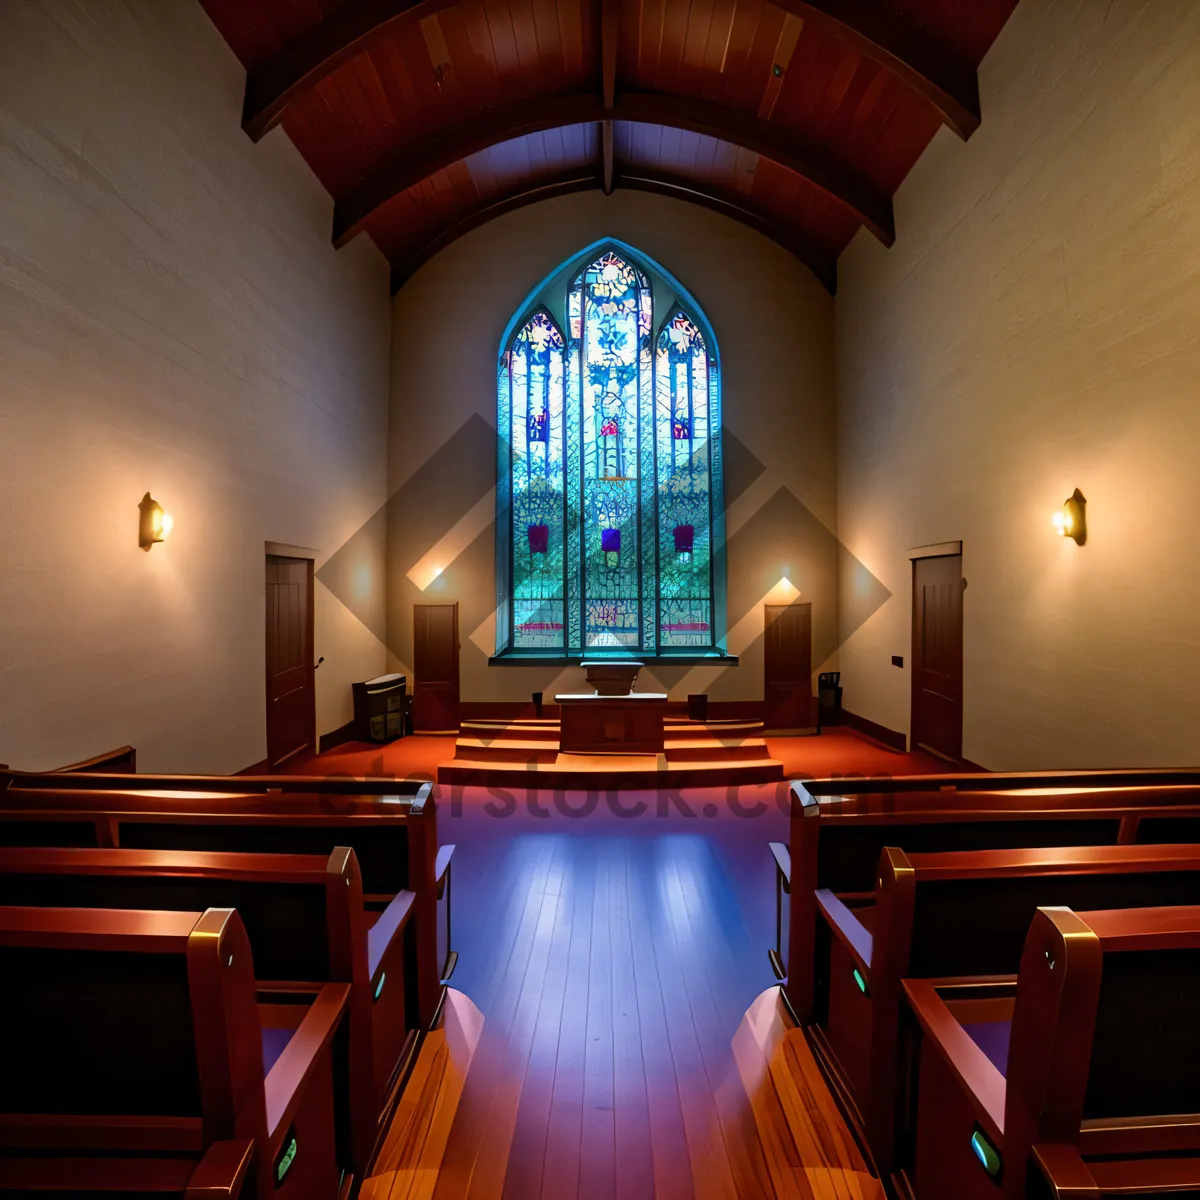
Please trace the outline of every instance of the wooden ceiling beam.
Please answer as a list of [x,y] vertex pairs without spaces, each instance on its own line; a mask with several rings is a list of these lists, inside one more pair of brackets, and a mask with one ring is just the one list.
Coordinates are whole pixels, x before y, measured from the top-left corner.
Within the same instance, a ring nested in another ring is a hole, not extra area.
[[976,69],[933,39],[900,14],[875,0],[770,0],[776,7],[795,15],[858,49],[863,55],[888,70],[936,108],[944,124],[966,141],[982,122]]
[[551,97],[537,97],[499,108],[482,110],[473,121],[451,132],[443,131],[424,142],[399,148],[388,166],[335,204],[333,240],[339,248],[357,234],[374,213],[394,197],[446,167],[494,145],[544,130],[600,121],[628,121],[682,129],[736,144],[805,178],[841,205],[888,247],[895,239],[892,198],[823,148],[809,145],[770,124],[698,98],[645,93],[621,93],[610,110],[592,93],[573,93]]
[[[810,269],[832,295],[836,290],[836,258],[831,252],[795,231],[782,226],[748,203],[745,197],[735,197],[703,184],[651,170],[617,165],[620,186],[668,196],[702,206],[734,219],[771,239],[794,255]],[[545,199],[603,187],[602,177],[594,173],[568,172],[550,179],[518,186],[500,197],[483,203],[449,223],[411,253],[392,261],[391,289],[393,296],[419,268],[437,253],[464,235],[499,216]]]
[[619,0],[601,0],[601,61],[602,97],[606,110],[613,108],[615,100],[619,34]]
[[256,142],[280,121],[288,105],[366,47],[371,40],[383,34],[398,21],[429,15],[451,5],[455,0],[351,0],[308,34],[287,46],[275,57],[248,73],[243,110],[243,129]]

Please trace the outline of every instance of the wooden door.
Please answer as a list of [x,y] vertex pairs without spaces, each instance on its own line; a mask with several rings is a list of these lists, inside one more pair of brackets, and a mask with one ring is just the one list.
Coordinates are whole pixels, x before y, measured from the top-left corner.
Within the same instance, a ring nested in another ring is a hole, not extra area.
[[914,559],[913,567],[912,692],[911,737],[913,743],[942,757],[958,762],[962,752],[962,699],[963,695],[962,606],[963,587],[961,554]]
[[413,668],[415,679],[413,698],[413,731],[436,732],[457,731],[459,726],[459,651],[458,604],[414,604],[414,641]]
[[765,605],[764,671],[764,725],[766,729],[779,731],[808,729],[812,726],[811,603],[794,603],[787,605]]
[[315,749],[315,697],[313,631],[313,562],[309,560],[268,555],[266,562],[266,663],[268,764],[272,769],[305,749]]

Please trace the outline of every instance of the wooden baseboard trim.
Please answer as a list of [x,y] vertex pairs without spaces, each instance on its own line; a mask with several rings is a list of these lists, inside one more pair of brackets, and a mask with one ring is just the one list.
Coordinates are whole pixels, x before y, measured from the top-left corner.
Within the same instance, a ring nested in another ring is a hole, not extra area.
[[352,719],[336,729],[319,736],[318,752],[323,753],[342,744],[355,740],[355,723]]
[[878,741],[892,749],[902,753],[907,751],[907,738],[905,734],[890,729],[843,708],[840,714],[842,724]]
[[264,775],[271,773],[271,765],[268,759],[264,759],[238,771],[236,775]]

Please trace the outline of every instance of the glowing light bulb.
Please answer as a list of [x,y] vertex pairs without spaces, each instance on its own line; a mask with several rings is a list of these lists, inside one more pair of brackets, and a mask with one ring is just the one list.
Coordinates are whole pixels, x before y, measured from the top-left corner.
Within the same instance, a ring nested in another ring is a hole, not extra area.
[[1066,536],[1068,519],[1065,513],[1061,511],[1057,511],[1052,514],[1052,525],[1060,536]]
[[170,513],[164,511],[160,513],[158,521],[158,533],[161,540],[165,540],[170,534],[173,528],[174,522],[173,518]]

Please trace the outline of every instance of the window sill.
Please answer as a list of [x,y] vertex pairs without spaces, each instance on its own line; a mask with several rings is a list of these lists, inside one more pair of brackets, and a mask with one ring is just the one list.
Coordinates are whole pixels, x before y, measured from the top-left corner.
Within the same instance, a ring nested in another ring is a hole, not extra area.
[[488,660],[489,666],[502,666],[525,667],[579,665],[583,660],[636,661],[649,666],[677,665],[682,666],[712,665],[737,666],[739,662],[738,656],[718,651],[711,651],[666,653],[646,656],[631,653],[618,655],[595,652],[567,655],[525,650],[507,650],[492,656]]

